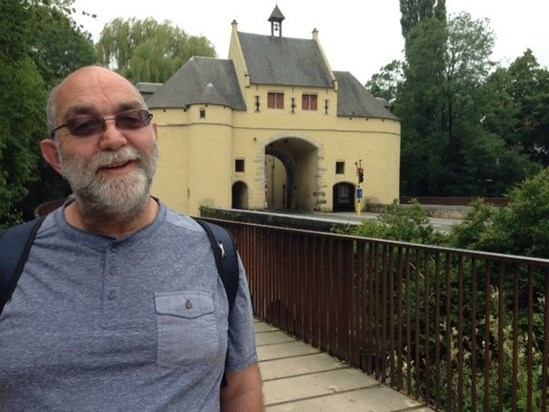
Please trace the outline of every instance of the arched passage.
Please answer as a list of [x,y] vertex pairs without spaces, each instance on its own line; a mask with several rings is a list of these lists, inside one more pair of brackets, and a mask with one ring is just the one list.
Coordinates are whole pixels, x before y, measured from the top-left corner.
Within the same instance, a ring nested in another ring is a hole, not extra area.
[[278,139],[269,143],[265,148],[265,196],[267,208],[278,208],[302,211],[312,211],[318,202],[315,196],[319,196],[318,185],[318,147],[303,139],[287,137]]
[[342,211],[354,211],[355,201],[355,187],[352,183],[341,182],[343,183],[338,183],[333,186],[333,212]]
[[244,182],[238,181],[233,184],[232,189],[232,209],[248,209],[248,187]]

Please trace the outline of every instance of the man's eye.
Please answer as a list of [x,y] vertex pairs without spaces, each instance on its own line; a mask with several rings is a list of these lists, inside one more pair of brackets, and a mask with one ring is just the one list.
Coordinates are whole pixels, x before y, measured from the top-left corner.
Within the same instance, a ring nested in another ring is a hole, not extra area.
[[142,123],[143,123],[142,119],[136,114],[132,113],[127,113],[129,114],[119,115],[117,121],[117,122],[121,127],[122,128],[130,128],[128,129],[142,127]]
[[72,120],[72,122],[68,124],[72,133],[76,135],[88,135],[97,133],[102,130],[102,123],[101,119],[97,118],[89,117],[91,118],[77,118]]

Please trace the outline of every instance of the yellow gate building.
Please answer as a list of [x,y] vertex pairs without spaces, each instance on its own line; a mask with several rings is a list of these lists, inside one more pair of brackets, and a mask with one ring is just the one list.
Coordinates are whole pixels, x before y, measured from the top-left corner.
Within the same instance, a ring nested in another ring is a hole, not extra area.
[[[358,203],[389,203],[399,198],[400,122],[382,102],[374,97],[351,73],[332,70],[320,44],[317,30],[312,31],[312,40],[282,37],[282,14],[276,6],[270,17],[271,36],[239,32],[237,23],[233,21],[228,59],[192,57],[167,81],[145,99],[159,127],[160,162],[152,193],[178,211],[197,216],[201,206],[248,209],[285,209],[301,211],[323,211],[354,210]],[[356,172],[361,168],[365,179],[360,183]]]

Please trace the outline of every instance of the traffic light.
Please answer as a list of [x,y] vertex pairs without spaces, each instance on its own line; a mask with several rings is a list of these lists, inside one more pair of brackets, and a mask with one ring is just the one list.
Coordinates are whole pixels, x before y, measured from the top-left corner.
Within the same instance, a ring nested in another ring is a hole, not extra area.
[[358,173],[358,181],[359,183],[363,183],[364,181],[364,172],[363,168],[358,168],[357,175]]

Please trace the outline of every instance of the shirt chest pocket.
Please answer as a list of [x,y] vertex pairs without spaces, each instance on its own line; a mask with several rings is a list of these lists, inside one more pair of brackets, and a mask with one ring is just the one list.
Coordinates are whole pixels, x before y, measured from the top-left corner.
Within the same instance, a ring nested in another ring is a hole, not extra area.
[[174,368],[183,368],[199,364],[201,365],[211,362],[219,356],[219,340],[216,319],[212,297],[205,293],[190,291],[167,292],[155,293],[155,300],[157,324],[157,365]]

